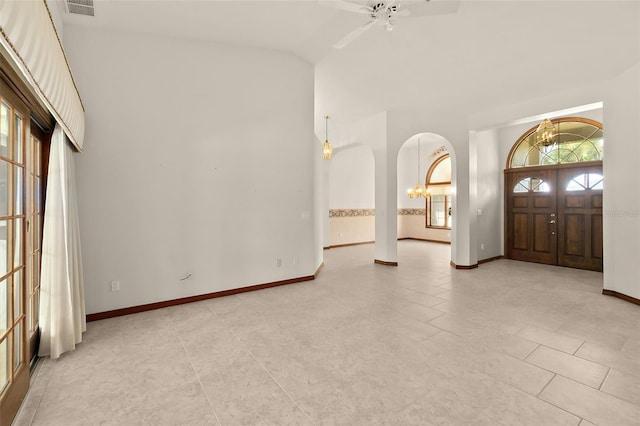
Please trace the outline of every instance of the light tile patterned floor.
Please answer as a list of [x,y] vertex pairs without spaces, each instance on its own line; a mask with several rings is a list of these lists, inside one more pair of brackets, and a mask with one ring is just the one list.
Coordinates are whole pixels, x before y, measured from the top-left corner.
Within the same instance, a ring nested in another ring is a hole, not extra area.
[[640,425],[640,307],[602,294],[602,274],[505,260],[488,263],[472,271],[453,270],[449,265],[449,246],[404,240],[399,243],[399,268],[373,265],[373,245],[325,250],[325,266],[317,280],[113,319],[90,323],[83,344],[57,361],[43,360],[15,425],[244,425],[333,424],[356,425]]

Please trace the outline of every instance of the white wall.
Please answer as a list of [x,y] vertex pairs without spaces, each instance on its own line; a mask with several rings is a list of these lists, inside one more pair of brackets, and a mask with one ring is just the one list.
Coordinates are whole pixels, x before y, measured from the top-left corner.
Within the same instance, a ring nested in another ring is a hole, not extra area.
[[364,145],[352,145],[336,151],[329,163],[330,172],[329,209],[370,209],[375,208],[374,159],[370,148]]
[[65,7],[63,2],[51,0],[46,0],[46,4],[48,8],[56,30],[57,34],[61,41],[63,40],[64,32],[64,28],[62,16]]
[[605,150],[603,168],[605,182],[603,206],[604,220],[604,288],[640,299],[640,212],[640,119],[640,62],[626,72],[609,82],[604,100],[604,126]]
[[[85,273],[87,313],[91,313],[309,275],[315,272],[318,254],[315,248],[313,184],[314,162],[312,155],[318,153],[313,131],[313,68],[308,64],[288,54],[274,51],[113,32],[70,26],[65,28],[65,47],[86,108],[87,130],[85,148],[77,163],[78,192]],[[111,293],[109,283],[119,279],[121,291]],[[192,280],[178,280],[190,272]]]
[[500,162],[500,148],[497,130],[489,130],[478,132],[472,132],[470,143],[475,144],[477,157],[476,172],[476,188],[477,226],[478,260],[487,259],[503,255],[503,213],[502,172],[503,168]]

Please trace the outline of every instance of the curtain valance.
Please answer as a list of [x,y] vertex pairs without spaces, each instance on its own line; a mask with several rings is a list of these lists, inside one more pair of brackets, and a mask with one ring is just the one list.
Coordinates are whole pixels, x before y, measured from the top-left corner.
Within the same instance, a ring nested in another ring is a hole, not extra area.
[[81,100],[45,0],[0,0],[0,43],[11,60],[40,99],[47,107],[77,149],[81,150],[85,131],[84,110]]

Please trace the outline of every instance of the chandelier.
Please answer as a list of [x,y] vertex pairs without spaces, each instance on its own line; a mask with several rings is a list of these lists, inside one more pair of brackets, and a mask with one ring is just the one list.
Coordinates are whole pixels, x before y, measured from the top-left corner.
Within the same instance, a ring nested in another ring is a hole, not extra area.
[[553,123],[548,119],[544,119],[536,129],[536,142],[541,143],[546,147],[552,145],[557,135],[556,129]]
[[417,171],[417,178],[418,182],[416,186],[408,194],[408,198],[426,198],[429,196],[429,192],[420,182],[420,138],[418,141]]
[[329,117],[328,115],[324,117],[325,119],[325,141],[323,147],[323,157],[326,161],[327,160],[331,159],[333,151],[332,147],[328,140],[328,121]]

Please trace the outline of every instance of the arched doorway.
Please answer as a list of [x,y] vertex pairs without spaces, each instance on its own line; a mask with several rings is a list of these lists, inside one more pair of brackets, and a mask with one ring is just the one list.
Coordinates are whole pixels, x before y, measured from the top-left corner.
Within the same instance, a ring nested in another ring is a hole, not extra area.
[[598,271],[602,271],[603,244],[602,211],[603,183],[602,167],[603,149],[603,133],[601,123],[584,118],[566,117],[552,120],[556,134],[552,142],[537,141],[535,126],[524,133],[513,146],[509,155],[505,172],[505,208],[506,219],[505,242],[507,258]]
[[[415,240],[438,243],[451,244],[450,255],[446,260],[448,265],[453,258],[453,252],[456,243],[454,237],[455,229],[452,225],[454,212],[456,208],[455,191],[456,186],[455,171],[455,153],[452,146],[446,138],[436,133],[425,132],[413,135],[405,141],[398,151],[397,158],[397,224],[399,240]],[[422,184],[428,191],[428,196],[412,198],[408,194],[418,183]]]

